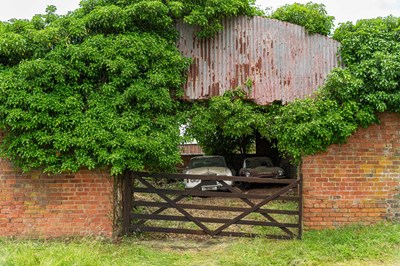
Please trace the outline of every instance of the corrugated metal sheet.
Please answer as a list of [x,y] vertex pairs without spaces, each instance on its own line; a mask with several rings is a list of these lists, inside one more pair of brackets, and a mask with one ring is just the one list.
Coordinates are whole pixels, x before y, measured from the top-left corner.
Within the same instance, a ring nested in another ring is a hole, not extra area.
[[251,97],[259,104],[268,104],[280,99],[283,103],[290,102],[297,98],[303,98],[311,94],[321,85],[332,68],[339,66],[339,61],[337,57],[339,42],[318,34],[311,35],[306,33],[303,27],[281,21],[259,17],[248,18],[242,17],[223,21],[224,30],[211,39],[197,39],[196,34],[196,29],[184,23],[179,23],[177,26],[180,33],[180,38],[177,45],[182,54],[193,59],[189,74],[188,81],[185,87],[185,99],[205,99],[212,96],[221,95],[227,90],[243,84],[250,78],[253,82]]

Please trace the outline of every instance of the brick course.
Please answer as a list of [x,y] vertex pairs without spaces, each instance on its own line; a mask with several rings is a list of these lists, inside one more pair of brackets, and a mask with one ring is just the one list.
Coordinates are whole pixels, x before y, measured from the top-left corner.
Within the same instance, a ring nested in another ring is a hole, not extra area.
[[180,146],[181,154],[182,155],[203,155],[204,153],[201,148],[198,144],[184,144]]
[[25,175],[14,169],[9,161],[0,158],[0,236],[25,237],[41,237],[45,238],[52,237],[77,236],[100,236],[111,237],[113,230],[113,180],[105,174],[99,171],[92,171],[82,170],[75,174],[51,175],[34,172]]
[[387,219],[400,221],[400,115],[395,113],[385,113],[379,115],[382,124],[371,126],[367,128],[361,128],[349,138],[346,144],[338,145],[331,145],[326,152],[304,158],[302,164],[304,208],[304,228],[322,229],[356,223],[369,224]]

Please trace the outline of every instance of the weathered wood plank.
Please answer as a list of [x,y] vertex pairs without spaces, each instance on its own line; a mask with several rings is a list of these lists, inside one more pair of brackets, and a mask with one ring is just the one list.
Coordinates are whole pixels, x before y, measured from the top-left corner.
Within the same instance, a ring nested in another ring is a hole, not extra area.
[[213,231],[214,234],[218,234],[226,228],[230,226],[232,224],[240,220],[256,210],[257,210],[275,198],[278,198],[281,194],[286,192],[298,185],[298,182],[293,182],[293,183],[282,189],[278,191],[272,195],[263,200],[259,203],[254,205],[253,207],[239,215],[233,219],[230,222],[223,225],[217,229]]
[[[266,213],[261,214],[267,219],[272,222],[276,224],[279,224],[277,220],[275,219],[270,215]],[[288,229],[284,226],[278,226],[281,230],[288,234],[288,235],[293,236],[293,232]],[[232,192],[242,192],[239,188],[233,187],[231,187],[226,184],[223,185]],[[255,207],[256,205],[251,201],[247,199],[241,198],[243,201],[251,207]],[[278,192],[275,194],[280,193],[286,193],[286,188],[284,189],[282,189]],[[245,213],[246,211],[242,212]],[[287,190],[288,191],[291,189]],[[254,210],[253,212],[255,212]],[[228,224],[227,222],[226,224]]]
[[[185,234],[202,235],[206,235],[203,231],[199,230],[186,229],[176,228],[154,227],[140,226],[131,226],[131,230],[134,232],[147,232],[166,233]],[[219,236],[236,237],[259,237],[275,239],[284,239],[288,240],[293,238],[292,237],[285,235],[275,235],[267,234],[263,235],[247,233],[235,232],[221,232],[217,235]]]
[[131,222],[130,218],[130,214],[132,209],[132,177],[127,175],[125,175],[123,181],[123,189],[124,187],[123,196],[123,228],[122,228],[125,234],[128,233],[129,227]]
[[199,221],[189,213],[182,208],[176,205],[176,203],[170,199],[164,194],[159,190],[158,190],[155,188],[149,183],[140,177],[137,177],[137,179],[145,185],[155,193],[170,204],[173,208],[174,207],[186,217],[197,225],[206,233],[210,235],[213,235],[213,232],[206,226]]
[[[188,222],[192,222],[188,218],[184,216],[168,215],[162,215],[142,214],[134,214],[131,219],[150,220],[160,220],[171,221]],[[255,220],[240,220],[233,224],[260,226],[289,227],[293,228],[297,228],[299,224],[272,222],[261,221]],[[228,223],[233,219],[225,218],[219,218],[199,217],[194,217],[199,221],[203,223]]]
[[[247,210],[249,208],[239,207],[233,207],[213,205],[206,205],[186,204],[176,204],[179,206],[186,209],[206,210],[215,211],[221,211],[238,212],[242,212]],[[136,206],[149,207],[157,207],[169,209],[167,208],[173,208],[167,203],[159,202],[139,201],[135,201],[134,203],[134,207]],[[285,210],[265,209],[261,209],[254,212],[257,213],[280,214],[287,215],[298,215],[300,211],[296,210]]]
[[[170,195],[181,195],[188,196],[207,197],[211,197],[234,198],[257,199],[264,199],[272,194],[255,194],[237,193],[233,193],[221,191],[206,191],[186,190],[164,189],[156,189],[163,194]],[[278,196],[276,200],[299,201],[299,197],[285,196]],[[146,188],[134,188],[132,192],[139,193],[154,193],[153,190]]]
[[152,174],[145,172],[135,172],[135,175],[142,177],[150,177],[156,179],[172,179],[179,180],[188,179],[211,180],[218,181],[222,180],[238,182],[260,183],[261,184],[288,184],[293,183],[295,179],[272,178],[264,177],[266,178],[260,177],[253,177],[231,176],[226,176],[218,175],[220,176],[212,175],[210,176],[206,175],[202,175],[176,174]]
[[[124,216],[123,225],[125,233],[133,231],[144,231],[171,233],[176,233],[219,236],[244,236],[251,237],[256,235],[245,232],[228,232],[227,229],[232,225],[238,225],[272,227],[280,228],[286,235],[262,235],[262,237],[288,239],[297,237],[301,238],[302,207],[301,178],[297,179],[246,178],[242,177],[212,176],[199,176],[176,174],[151,174],[134,172],[130,178],[130,185],[135,178],[142,187],[127,187],[128,178],[124,181],[127,188],[123,195],[125,199],[130,197],[131,202],[124,202]],[[279,190],[271,194],[252,194],[242,190],[238,187],[227,185],[225,181],[245,181],[264,184],[270,183],[286,185],[279,188]],[[193,197],[230,198],[242,200],[248,207],[208,205],[202,205],[194,203],[178,203],[184,198]],[[189,190],[156,188],[153,182],[161,178],[180,180],[184,178],[201,179],[202,183]],[[159,226],[148,226],[147,221],[166,221],[191,222],[199,226],[198,230]],[[233,213],[234,218],[218,217],[197,217],[186,210],[196,210],[223,211]],[[278,210],[264,207],[272,201],[290,201],[299,202],[297,210]],[[225,191],[201,191],[201,186],[212,181],[218,181],[222,184]],[[271,214],[298,216],[298,223],[282,223],[276,220]],[[153,201],[149,199],[135,201],[133,195],[136,193],[156,195],[164,201],[162,202]],[[132,213],[132,209],[138,207],[149,207],[150,213]],[[246,216],[252,213],[263,215],[265,220],[253,220]],[[176,209],[182,216],[161,213],[168,209]],[[211,224],[222,224],[217,229],[212,230],[207,226]],[[288,196],[287,193],[297,189],[298,196]],[[291,230],[289,228],[297,229],[297,235]],[[256,203],[250,201],[256,199]]]

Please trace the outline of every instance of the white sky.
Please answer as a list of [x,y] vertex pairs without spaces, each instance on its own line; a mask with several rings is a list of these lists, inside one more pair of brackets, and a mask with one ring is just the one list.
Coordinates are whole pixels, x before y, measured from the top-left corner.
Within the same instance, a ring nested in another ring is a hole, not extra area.
[[[400,0],[314,0],[313,3],[321,3],[325,4],[328,14],[333,16],[336,18],[335,23],[350,21],[355,22],[359,19],[366,18],[372,18],[380,16],[387,16],[391,14],[400,17]],[[0,0],[0,21],[6,21],[12,18],[23,18],[30,19],[33,15],[45,13],[45,10],[48,5],[55,5],[58,10],[57,14],[64,14],[79,7],[80,0]],[[264,9],[267,7],[271,7],[274,9],[285,4],[291,4],[295,2],[302,3],[308,2],[311,0],[296,0],[292,1],[286,0],[257,0],[257,4]]]
[[45,10],[48,5],[53,5],[57,7],[57,14],[65,14],[69,11],[76,10],[79,6],[80,0],[0,0],[0,21],[7,21],[12,18],[23,19],[30,19],[36,14],[44,14]]
[[[368,18],[385,17],[389,15],[400,17],[400,0],[313,0],[312,3],[321,3],[325,5],[328,14],[335,17],[335,23],[337,24],[341,22],[352,21],[353,23],[360,19]],[[277,8],[286,4],[300,3],[304,4],[312,0],[296,0],[292,1],[286,0],[256,0],[258,5],[263,9],[266,7],[272,7],[274,11]]]

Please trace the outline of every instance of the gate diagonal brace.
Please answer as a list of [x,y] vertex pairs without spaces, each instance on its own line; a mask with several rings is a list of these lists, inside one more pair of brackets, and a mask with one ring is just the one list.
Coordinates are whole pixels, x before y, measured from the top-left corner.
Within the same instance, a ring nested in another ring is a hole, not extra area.
[[205,232],[210,235],[215,235],[213,231],[212,231],[206,226],[193,216],[182,208],[177,205],[174,201],[164,194],[160,192],[152,185],[141,177],[138,177],[138,180],[143,184],[147,186],[151,191],[159,196],[163,199],[168,203],[170,204],[170,206],[175,208],[185,216],[188,220],[193,222],[198,226]]
[[[233,193],[242,193],[244,192],[240,189],[236,187],[233,187],[227,184],[223,181],[219,183],[222,183],[223,187],[227,189]],[[280,223],[270,215],[266,213],[259,213],[263,216],[268,220],[271,222],[278,223]],[[295,234],[286,227],[280,226],[277,226],[291,237],[295,236],[293,235]],[[255,205],[252,201],[246,198],[240,198],[240,199],[251,207],[254,207]],[[286,188],[285,186],[284,190]],[[284,193],[283,191],[282,195]],[[261,205],[260,208],[262,207]]]
[[213,231],[213,235],[217,235],[227,228],[231,225],[242,219],[251,213],[257,210],[272,200],[276,199],[277,197],[298,185],[298,180],[296,180],[296,181],[292,183],[284,188],[278,191],[264,200],[257,204],[256,204],[251,208],[239,215],[232,219],[230,222],[223,225]]
[[[151,215],[155,215],[159,214],[165,210],[169,208],[167,207],[160,207],[160,208],[151,213]],[[186,197],[186,195],[180,195],[172,200],[173,202],[178,203],[178,202]],[[194,187],[189,190],[190,191],[199,189],[204,184],[200,183]],[[142,220],[138,222],[137,221],[136,225],[142,225],[146,222],[143,220]],[[142,181],[137,178],[140,182]]]

